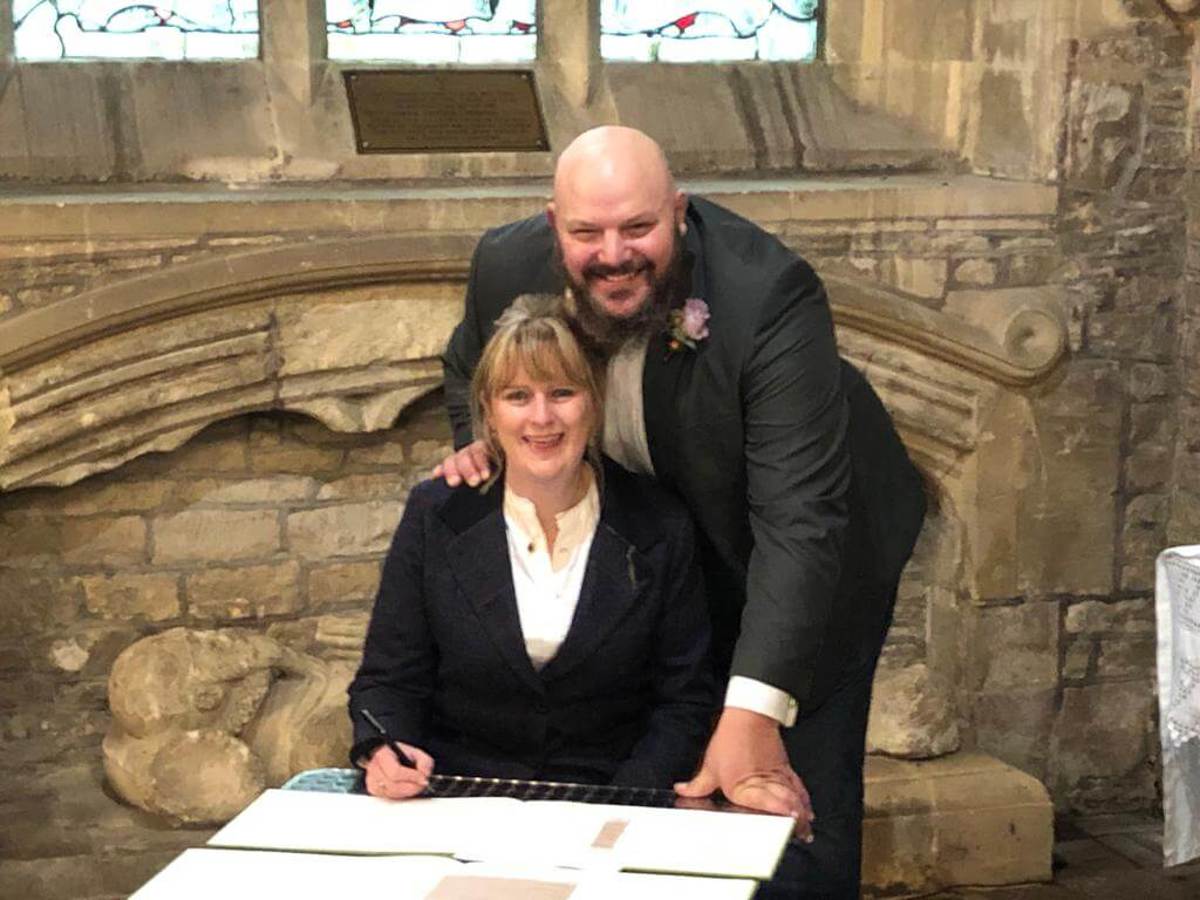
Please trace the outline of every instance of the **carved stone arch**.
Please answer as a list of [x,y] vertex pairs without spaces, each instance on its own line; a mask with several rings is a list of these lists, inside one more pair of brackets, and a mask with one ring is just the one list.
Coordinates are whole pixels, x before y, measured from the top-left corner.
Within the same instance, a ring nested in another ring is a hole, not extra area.
[[174,449],[210,423],[251,411],[286,410],[307,413],[337,432],[363,432],[388,427],[407,404],[441,384],[440,351],[459,314],[472,238],[437,234],[291,244],[192,262],[161,272],[94,290],[8,320],[0,328],[0,489],[38,485],[66,485],[149,452]]

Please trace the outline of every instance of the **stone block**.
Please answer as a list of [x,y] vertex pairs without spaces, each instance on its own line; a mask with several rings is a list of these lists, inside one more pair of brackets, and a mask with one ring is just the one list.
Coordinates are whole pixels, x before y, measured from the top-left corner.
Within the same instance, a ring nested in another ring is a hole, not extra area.
[[291,473],[309,475],[338,470],[342,461],[343,451],[339,448],[307,443],[297,439],[285,431],[281,423],[273,419],[260,419],[253,422],[249,443],[249,458],[252,471],[256,473]]
[[345,462],[347,468],[363,466],[377,466],[396,467],[405,464],[407,460],[404,443],[394,440],[363,446],[349,448],[346,453]]
[[[84,628],[75,627],[69,636],[57,638],[41,649],[50,664],[59,671],[73,673],[80,679],[99,679],[102,686],[107,679],[113,663],[122,651],[141,636],[139,628],[131,625],[101,625]],[[103,688],[100,687],[97,707],[107,712]],[[65,699],[68,691],[60,689],[57,696],[60,702]],[[108,725],[105,721],[98,729],[90,733],[102,733]],[[85,684],[81,680],[76,686]]]
[[947,278],[947,261],[943,259],[933,259],[894,257],[885,263],[882,274],[884,281],[899,290],[926,299],[942,299],[945,294]]
[[1144,402],[1167,397],[1170,392],[1172,375],[1169,367],[1165,365],[1146,363],[1136,363],[1130,368],[1129,381],[1129,392],[1132,399],[1138,402]]
[[180,447],[168,453],[156,453],[135,461],[133,470],[141,474],[172,476],[191,474],[210,477],[215,473],[238,473],[247,471],[247,453],[244,419],[209,427]]
[[1115,186],[1138,151],[1135,141],[1139,140],[1142,93],[1141,86],[1111,82],[1093,83],[1081,79],[1072,92],[1067,153],[1066,179],[1084,188],[1105,189]]
[[55,497],[61,511],[68,515],[90,515],[108,513],[130,513],[151,511],[161,506],[171,486],[168,482],[153,480],[142,480],[131,482],[96,483],[90,480],[62,489],[49,492]]
[[1076,360],[1063,372],[1062,380],[1033,402],[1038,448],[1034,483],[1045,486],[1023,505],[1023,521],[1018,540],[1023,592],[1036,594],[1077,593],[1108,594],[1112,588],[1115,537],[1115,496],[1120,456],[1121,405],[1122,385],[1118,366],[1112,362]]
[[1132,635],[1153,635],[1155,631],[1155,607],[1152,597],[1139,599],[1110,601],[1088,600],[1071,604],[1068,608],[1065,619],[1065,629],[1068,634],[1103,635],[1117,634]]
[[1188,167],[1190,149],[1187,131],[1183,128],[1159,127],[1147,128],[1143,161],[1146,165],[1177,169],[1181,172]]
[[955,266],[953,278],[957,284],[978,287],[986,287],[994,285],[997,279],[997,267],[994,261],[986,259],[968,259]]
[[79,286],[71,283],[57,283],[19,289],[16,293],[16,300],[22,306],[29,309],[48,305],[71,296],[79,292]]
[[404,499],[411,488],[413,479],[403,472],[387,472],[351,475],[331,481],[321,486],[317,494],[317,501]]
[[1130,441],[1137,450],[1137,445],[1150,444],[1157,446],[1172,446],[1176,428],[1176,411],[1171,403],[1164,401],[1155,401],[1130,404]]
[[1167,524],[1166,545],[1171,546],[1196,542],[1196,534],[1200,534],[1200,492],[1177,490],[1174,496],[1171,509],[1171,517]]
[[314,609],[354,602],[369,606],[378,590],[381,571],[381,561],[348,562],[312,567],[307,574],[307,591],[309,606]]
[[945,755],[959,749],[959,739],[955,703],[948,683],[921,663],[897,670],[881,668],[877,673],[872,698],[866,742],[867,752],[908,759],[927,759]]
[[1000,281],[1006,287],[1039,286],[1055,281],[1056,272],[1062,264],[1057,256],[1046,254],[1020,254],[1009,257]]
[[396,298],[395,287],[362,288],[340,293],[338,300],[281,305],[278,312],[279,337],[283,357],[282,376],[371,366],[439,356],[462,312],[456,285],[427,285],[420,289],[432,298]]
[[176,576],[161,574],[117,574],[111,575],[88,576],[81,578],[86,606],[89,612],[105,619],[132,619],[143,618],[150,621],[163,621],[177,617],[181,612]]
[[357,556],[380,553],[386,550],[400,518],[403,504],[395,501],[374,501],[364,503],[348,504],[291,513],[287,518],[287,532],[288,546],[293,553],[304,559],[320,559],[344,556]]
[[1165,363],[1169,361],[1174,346],[1177,326],[1174,304],[1169,303],[1149,308],[1105,310],[1093,313],[1089,323],[1088,339],[1089,350],[1106,357]]
[[146,546],[147,528],[143,519],[136,516],[121,516],[113,518],[66,519],[61,526],[62,544],[61,557],[64,564],[75,566],[114,566],[138,564],[146,561]]
[[884,7],[884,29],[888,35],[887,52],[890,57],[931,62],[954,60],[967,61],[973,58],[972,38],[975,30],[976,8],[970,3],[957,3],[946,5],[938,17],[938,28],[912,27],[912,23],[921,21],[924,9],[920,0],[895,0]]
[[272,477],[232,479],[202,478],[179,482],[172,486],[170,501],[175,506],[211,505],[230,506],[253,505],[276,505],[301,502],[313,496],[317,489],[316,479],[302,476],[277,475]]
[[1144,638],[1121,637],[1102,639],[1099,643],[1096,672],[1097,676],[1101,678],[1128,679],[1132,678],[1141,679],[1153,678],[1155,673],[1156,659],[1156,641],[1154,637]]
[[1135,492],[1142,492],[1160,490],[1166,486],[1170,478],[1173,455],[1173,447],[1168,444],[1155,444],[1147,443],[1134,446],[1124,463],[1126,489]]
[[1050,765],[1049,744],[1058,708],[1057,686],[1041,689],[1012,689],[996,693],[975,695],[970,704],[971,725],[974,733],[974,746],[1039,778],[1045,777]]
[[279,549],[279,525],[277,513],[272,510],[239,511],[229,510],[190,510],[153,519],[153,562],[161,564],[249,559],[271,555]]
[[1091,685],[1065,687],[1054,730],[1053,746],[1054,770],[1058,784],[1056,792],[1069,793],[1086,779],[1121,777],[1142,766],[1153,751],[1158,738],[1154,723],[1156,701],[1150,680],[1141,679],[1136,681],[1103,682]]
[[1059,612],[1057,604],[1048,602],[1027,602],[1022,604],[973,609],[963,624],[968,643],[974,649],[967,661],[968,689],[985,693],[997,693],[1009,689],[1031,689],[1048,687],[1058,683]]
[[863,832],[863,882],[883,894],[933,892],[958,885],[1001,885],[1050,880],[1053,837],[1053,809],[1044,787],[1032,777],[981,754],[959,753],[933,761],[913,762],[868,757],[865,776],[865,816]]
[[979,104],[978,113],[979,119],[974,162],[977,169],[1022,171],[1036,155],[1032,105],[1027,102],[1021,74],[1013,71],[984,70],[976,95],[987,100]]
[[291,561],[272,565],[258,565],[235,568],[210,568],[187,577],[185,584],[188,614],[193,620],[209,620],[240,619],[294,613],[303,607],[299,583],[299,564]]
[[1126,508],[1125,522],[1122,533],[1122,550],[1121,587],[1125,590],[1153,590],[1155,581],[1154,563],[1158,553],[1168,545],[1166,520],[1168,512],[1166,498],[1159,495],[1143,495],[1134,499]]
[[436,430],[443,434],[437,439],[422,439],[413,442],[409,454],[409,460],[411,464],[418,467],[428,475],[431,470],[453,451],[453,442],[448,432],[448,425],[439,418],[435,426]]
[[34,569],[14,562],[7,557],[2,560],[6,565],[0,566],[0,636],[25,636],[42,633],[58,633],[64,627],[76,624],[82,608],[82,588],[77,579],[63,575],[55,570]]
[[1087,678],[1090,670],[1093,645],[1092,640],[1078,639],[1070,642],[1067,647],[1063,665],[1063,679],[1070,681],[1077,681]]

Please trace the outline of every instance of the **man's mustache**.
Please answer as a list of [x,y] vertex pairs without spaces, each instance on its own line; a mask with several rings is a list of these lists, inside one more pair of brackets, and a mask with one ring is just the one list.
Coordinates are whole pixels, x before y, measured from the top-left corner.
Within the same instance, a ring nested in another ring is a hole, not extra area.
[[643,257],[628,260],[618,266],[613,266],[596,263],[586,266],[582,271],[584,278],[600,278],[635,274],[651,268],[649,261]]

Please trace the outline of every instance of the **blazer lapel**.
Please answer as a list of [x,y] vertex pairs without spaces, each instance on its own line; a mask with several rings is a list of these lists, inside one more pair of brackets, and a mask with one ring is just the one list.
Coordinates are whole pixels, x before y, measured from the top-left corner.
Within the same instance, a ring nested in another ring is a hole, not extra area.
[[[688,382],[691,367],[695,364],[695,350],[685,349],[671,351],[666,333],[652,337],[648,344],[643,376],[643,414],[648,446],[656,478],[671,487],[676,485],[675,473],[679,471],[679,454],[680,430],[678,398]],[[707,283],[702,254],[702,226],[689,205],[688,228],[685,240],[684,258],[687,274],[679,288],[679,294],[674,301],[681,306],[688,297],[706,298]]]
[[638,550],[602,520],[597,527],[590,552],[578,602],[569,630],[558,652],[541,671],[544,679],[561,677],[594,653],[609,635],[621,622],[635,600],[638,590]]
[[[545,686],[529,659],[520,625],[502,512],[498,506],[478,522],[455,536],[448,545],[447,553],[456,581],[479,618],[488,637],[500,655],[523,682],[538,693],[544,693]],[[502,495],[502,485],[493,485],[492,491],[500,490]]]

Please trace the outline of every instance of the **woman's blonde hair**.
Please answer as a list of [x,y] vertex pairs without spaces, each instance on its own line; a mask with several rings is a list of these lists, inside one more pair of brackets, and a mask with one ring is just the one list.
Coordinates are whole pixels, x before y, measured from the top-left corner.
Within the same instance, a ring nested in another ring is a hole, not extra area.
[[497,321],[495,330],[484,349],[471,381],[470,405],[474,435],[484,441],[490,455],[497,461],[496,476],[501,472],[504,462],[503,452],[488,425],[487,413],[491,400],[514,380],[519,369],[535,381],[564,382],[582,389],[590,403],[592,420],[586,457],[599,474],[599,437],[603,414],[603,390],[596,370],[563,315],[563,301],[560,296],[545,294],[526,294],[518,297]]

